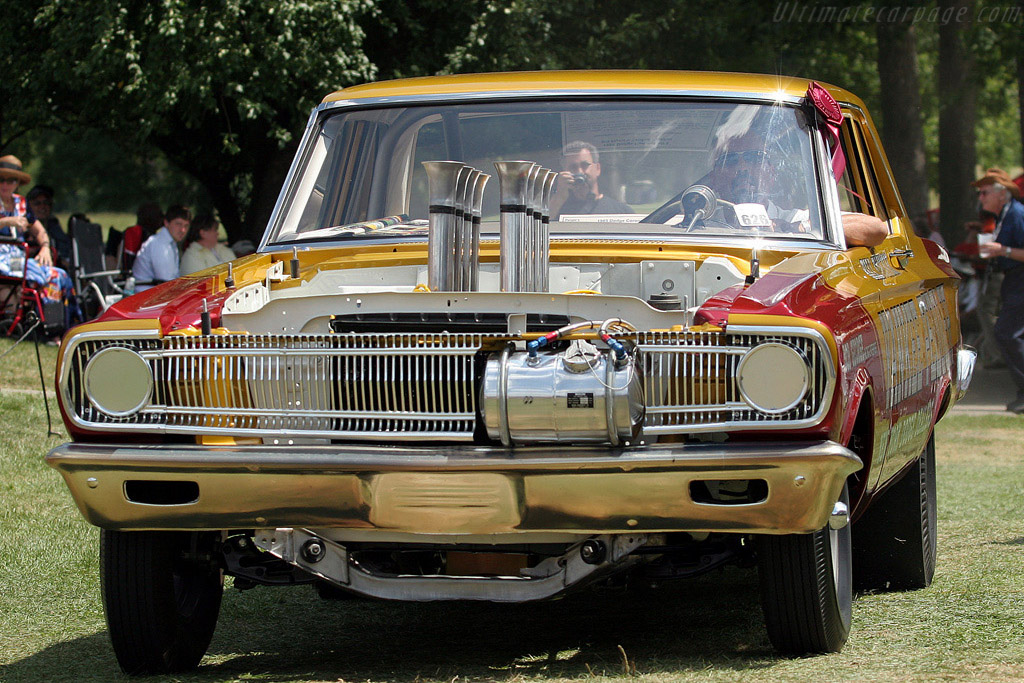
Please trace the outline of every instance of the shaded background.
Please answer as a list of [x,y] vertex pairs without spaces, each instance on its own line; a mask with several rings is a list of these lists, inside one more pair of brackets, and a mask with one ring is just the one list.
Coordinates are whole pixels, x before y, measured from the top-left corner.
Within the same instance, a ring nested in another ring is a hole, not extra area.
[[330,91],[357,83],[408,76],[481,71],[571,68],[635,68],[725,70],[804,76],[846,87],[863,98],[873,113],[911,216],[942,204],[942,231],[950,244],[960,242],[963,222],[976,217],[975,197],[968,185],[984,167],[999,165],[1016,175],[1024,161],[1022,142],[1024,0],[884,3],[669,0],[610,3],[591,0],[274,0],[76,0],[22,0],[0,12],[0,28],[13,39],[0,83],[0,153],[20,156],[36,181],[55,186],[57,212],[133,211],[141,201],[186,202],[200,209],[215,208],[231,240],[259,238],[311,109]]

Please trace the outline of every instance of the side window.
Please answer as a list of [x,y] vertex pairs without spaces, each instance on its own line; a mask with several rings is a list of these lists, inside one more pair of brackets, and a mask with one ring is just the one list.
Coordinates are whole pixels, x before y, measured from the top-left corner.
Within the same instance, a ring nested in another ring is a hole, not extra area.
[[866,153],[864,146],[863,133],[859,122],[847,116],[841,131],[841,142],[846,160],[845,170],[837,183],[839,191],[840,205],[843,211],[866,213],[887,221],[888,217],[871,163],[870,158]]
[[871,158],[867,151],[867,144],[863,126],[860,122],[854,121],[853,130],[858,142],[861,161],[860,165],[865,185],[869,193],[870,201],[869,211],[866,212],[879,218],[884,221],[888,220],[888,215]]

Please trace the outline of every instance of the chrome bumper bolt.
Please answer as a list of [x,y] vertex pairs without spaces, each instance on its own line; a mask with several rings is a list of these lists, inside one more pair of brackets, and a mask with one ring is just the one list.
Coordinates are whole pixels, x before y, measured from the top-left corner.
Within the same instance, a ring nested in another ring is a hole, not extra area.
[[605,559],[607,555],[607,550],[606,546],[602,541],[594,540],[587,540],[581,545],[580,550],[581,559],[587,564],[592,565],[596,565],[602,563]]
[[322,560],[327,552],[324,544],[319,538],[314,538],[306,541],[301,548],[301,557],[307,562],[312,563],[316,563]]
[[841,501],[837,501],[829,517],[829,528],[833,530],[838,530],[844,528],[849,522],[849,513],[848,506]]

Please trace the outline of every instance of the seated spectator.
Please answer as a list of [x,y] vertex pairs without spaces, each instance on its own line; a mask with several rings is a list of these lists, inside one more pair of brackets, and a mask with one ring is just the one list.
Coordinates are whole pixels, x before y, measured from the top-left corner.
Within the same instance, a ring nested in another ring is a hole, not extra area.
[[181,258],[180,275],[186,275],[218,265],[235,259],[235,253],[226,246],[219,243],[218,238],[219,223],[212,215],[204,214],[199,216],[192,222],[188,237],[189,244]]
[[105,243],[104,254],[105,268],[108,270],[116,270],[120,269],[124,272],[128,272],[120,267],[123,250],[123,243],[124,233],[110,225],[107,234],[107,238]]
[[66,267],[72,263],[72,245],[70,236],[65,232],[56,216],[52,212],[53,208],[54,192],[53,188],[46,185],[38,184],[29,191],[26,197],[30,211],[45,229],[50,239],[50,243],[56,250],[60,264]]
[[185,237],[189,229],[191,214],[188,208],[180,205],[175,205],[168,208],[161,228],[142,245],[134,261],[132,272],[136,282],[136,291],[144,291],[158,284],[175,279],[180,275],[179,260],[179,244]]
[[141,247],[143,243],[158,231],[164,225],[164,216],[157,204],[153,202],[148,202],[139,206],[137,212],[137,223],[124,231],[122,242],[122,255],[120,267],[123,272],[130,272]]
[[24,197],[13,192],[19,185],[31,183],[31,176],[23,171],[21,161],[12,155],[0,156],[0,235],[26,240],[31,239],[40,247],[37,255],[22,262],[24,251],[16,244],[0,244],[0,274],[7,275],[24,272],[27,281],[39,288],[45,300],[63,302],[69,312],[73,306],[73,287],[71,279],[65,271],[54,266],[49,237],[44,227],[32,214]]

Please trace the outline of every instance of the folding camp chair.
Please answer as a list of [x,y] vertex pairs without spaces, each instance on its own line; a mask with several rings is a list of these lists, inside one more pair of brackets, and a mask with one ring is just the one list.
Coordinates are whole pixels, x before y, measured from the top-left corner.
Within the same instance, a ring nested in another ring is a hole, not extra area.
[[80,309],[85,320],[91,319],[102,313],[112,304],[124,297],[124,278],[121,270],[105,270],[105,248],[101,225],[77,218],[72,218],[69,227],[72,243],[72,277],[75,289],[79,294]]

